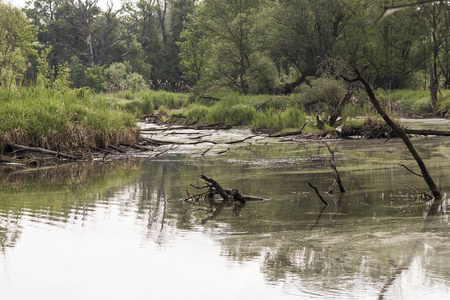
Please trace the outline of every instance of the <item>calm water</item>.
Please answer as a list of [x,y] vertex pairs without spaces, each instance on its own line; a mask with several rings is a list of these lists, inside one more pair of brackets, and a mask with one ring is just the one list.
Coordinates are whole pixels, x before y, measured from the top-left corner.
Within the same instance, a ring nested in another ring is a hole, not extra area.
[[[450,236],[448,214],[425,218],[426,203],[413,189],[427,190],[423,181],[398,165],[402,163],[415,170],[416,166],[400,141],[342,141],[329,143],[332,148],[337,147],[336,163],[348,193],[324,194],[334,180],[328,161],[330,155],[324,143],[289,143],[265,145],[263,141],[243,146],[233,146],[225,155],[215,155],[215,148],[203,157],[204,147],[188,151],[198,154],[188,155],[182,147],[158,158],[145,157],[106,163],[73,164],[31,171],[2,171],[0,189],[0,283],[1,299],[228,299],[364,299],[448,299],[450,295]],[[217,179],[224,187],[237,188],[245,194],[266,197],[269,201],[223,207],[183,201],[187,190],[192,193],[197,192],[190,184],[201,186],[200,173]],[[450,188],[450,143],[449,139],[427,138],[414,141],[442,192],[446,195]],[[325,208],[308,185],[308,181],[317,186],[330,205]]]

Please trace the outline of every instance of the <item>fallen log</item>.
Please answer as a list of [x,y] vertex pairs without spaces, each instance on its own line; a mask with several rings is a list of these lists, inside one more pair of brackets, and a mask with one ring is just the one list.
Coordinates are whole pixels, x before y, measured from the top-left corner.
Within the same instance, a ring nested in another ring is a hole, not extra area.
[[277,137],[281,137],[294,136],[300,135],[302,134],[302,130],[297,130],[299,131],[294,131],[281,133],[273,134],[269,135],[269,137],[273,137],[273,138]]
[[444,136],[450,136],[450,131],[429,130],[424,130],[408,129],[404,129],[404,130],[406,134],[415,135],[423,135],[428,136],[426,135]]
[[186,129],[199,130],[228,130],[233,128],[231,127],[233,126],[219,123],[209,123],[211,124],[196,125],[176,126],[165,128],[158,128],[142,129],[141,131],[142,133],[149,132],[159,131],[178,130]]
[[36,147],[32,147],[19,145],[10,143],[9,142],[6,146],[14,149],[18,149],[15,151],[28,151],[33,152],[40,153],[57,157],[73,160],[77,160],[79,158],[73,155],[67,154],[66,154],[54,151]]
[[138,145],[134,144],[130,144],[121,142],[119,144],[126,147],[136,149],[142,151],[154,151],[153,147]]

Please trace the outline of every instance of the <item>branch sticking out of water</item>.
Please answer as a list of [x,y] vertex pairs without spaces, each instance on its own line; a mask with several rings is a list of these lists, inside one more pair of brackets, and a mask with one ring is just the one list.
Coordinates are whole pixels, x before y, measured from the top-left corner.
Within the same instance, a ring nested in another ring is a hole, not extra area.
[[310,183],[308,181],[308,185],[315,190],[316,193],[322,202],[326,205],[328,205],[328,204],[323,198],[320,194],[317,188]]
[[363,85],[370,100],[380,116],[381,116],[387,125],[391,127],[393,131],[399,135],[417,163],[421,171],[423,177],[434,197],[435,201],[431,207],[429,213],[434,214],[438,211],[442,198],[441,194],[438,188],[434,182],[425,165],[422,159],[414,147],[411,141],[405,131],[393,121],[390,118],[383,108],[382,108],[380,103],[376,97],[372,88],[368,81],[362,76],[359,70],[355,68],[356,77],[351,79],[346,78],[342,76],[343,79],[349,82],[353,82],[358,81]]
[[413,171],[406,166],[402,164],[399,165],[403,167],[404,167],[404,168],[413,174],[419,177],[422,177],[423,179],[423,176]]
[[333,193],[335,188],[336,184],[338,184],[341,193],[345,193],[346,191],[344,187],[339,174],[336,167],[334,159],[334,151],[331,150],[328,144],[326,144],[326,145],[328,149],[331,154],[331,159],[329,160],[330,164],[330,168],[332,169],[335,179],[333,184],[330,188],[328,192],[329,194]]

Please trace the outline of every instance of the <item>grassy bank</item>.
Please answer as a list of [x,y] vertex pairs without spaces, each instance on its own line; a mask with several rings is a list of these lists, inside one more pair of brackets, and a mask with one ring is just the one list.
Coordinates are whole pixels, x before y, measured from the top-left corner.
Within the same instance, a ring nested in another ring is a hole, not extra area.
[[[217,123],[249,127],[256,131],[275,132],[297,130],[302,127],[304,132],[315,132],[334,128],[328,128],[326,122],[333,109],[346,93],[346,89],[342,82],[328,79],[321,79],[313,82],[309,85],[304,85],[299,88],[291,95],[243,95],[238,93],[226,92],[213,94],[206,97],[149,90],[133,93],[129,91],[121,92],[106,96],[111,106],[139,115],[158,113],[163,115],[182,114],[187,118],[177,119],[177,122],[202,124]],[[400,117],[430,113],[429,96],[429,91],[394,90],[389,92],[380,89],[376,91],[378,98],[393,117]],[[369,102],[364,91],[355,92],[349,103],[344,106],[341,115],[340,125],[349,127],[359,126],[364,122],[361,117],[369,117],[375,120],[378,119],[378,115]],[[442,90],[438,97],[440,109],[450,109],[450,91]]]
[[108,145],[115,145],[120,141],[135,143],[139,140],[139,130],[135,126],[135,119],[133,115],[111,107],[102,96],[94,96],[86,89],[60,91],[38,87],[30,88],[0,89],[0,151],[4,153],[9,143],[42,148],[63,152],[70,151],[82,151],[94,147],[104,148]]
[[[231,93],[227,94],[214,95],[217,100],[208,102],[199,98],[195,99],[191,105],[180,110],[186,117],[185,122],[190,123],[213,123],[217,122],[237,126],[242,126],[251,127],[254,131],[275,132],[297,130],[302,127],[304,132],[315,132],[323,129],[317,120],[326,120],[328,116],[327,104],[318,102],[312,107],[305,107],[308,103],[316,100],[305,99],[302,94],[295,94],[287,96],[261,95],[256,95],[248,96]],[[361,105],[361,107],[352,105],[345,106],[342,114],[344,123],[354,117],[362,115],[375,114],[368,105]]]
[[182,108],[187,106],[189,95],[186,94],[174,93],[163,91],[144,90],[134,93],[130,91],[125,91],[105,96],[111,106],[118,108],[137,115],[145,115],[152,114],[156,111],[170,110]]
[[[287,131],[300,128],[305,124],[304,132],[313,132],[331,128],[327,128],[326,121],[334,108],[343,96],[343,91],[338,95],[334,95],[325,89],[322,91],[314,88],[304,89],[289,96],[255,95],[249,96],[232,93],[214,95],[215,101],[206,101],[199,98],[195,99],[191,105],[180,110],[186,117],[186,122],[209,123],[217,122],[240,126],[248,126],[257,131]],[[393,117],[409,117],[413,115],[426,115],[431,113],[429,91],[398,90],[389,92],[378,89],[377,96],[383,104],[386,110],[390,112]],[[373,108],[364,92],[360,91],[342,108],[340,125],[349,127],[362,125],[362,118],[368,117],[375,120],[379,119],[378,114]],[[450,90],[442,90],[438,97],[438,109],[450,109]],[[322,125],[320,121],[325,121]]]

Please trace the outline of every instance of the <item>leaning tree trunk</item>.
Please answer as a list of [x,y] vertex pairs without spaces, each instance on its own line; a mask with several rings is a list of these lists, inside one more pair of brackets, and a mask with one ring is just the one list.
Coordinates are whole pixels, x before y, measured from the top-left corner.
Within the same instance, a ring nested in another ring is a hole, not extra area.
[[411,141],[408,136],[402,128],[392,121],[380,104],[374,93],[372,88],[370,84],[364,79],[359,70],[355,68],[356,78],[352,79],[346,79],[347,81],[352,82],[358,81],[362,83],[365,88],[370,100],[378,113],[383,119],[392,129],[396,133],[400,136],[410,152],[416,161],[421,171],[423,177],[433,195],[435,199],[431,209],[430,208],[430,213],[434,213],[438,210],[442,197],[438,188],[434,182],[425,165],[422,159],[418,153],[415,149]]

